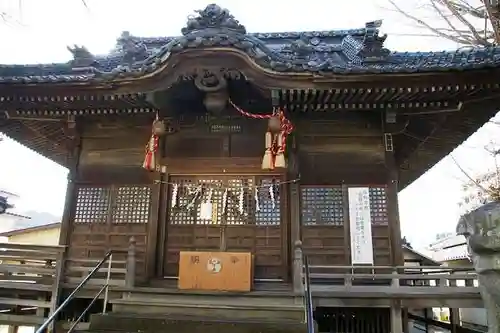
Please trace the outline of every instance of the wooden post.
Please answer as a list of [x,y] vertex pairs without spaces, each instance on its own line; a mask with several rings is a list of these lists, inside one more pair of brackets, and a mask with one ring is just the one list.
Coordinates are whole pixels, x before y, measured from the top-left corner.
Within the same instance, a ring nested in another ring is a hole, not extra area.
[[390,309],[391,332],[392,333],[403,333],[403,329],[402,310],[400,302],[401,301],[394,301]]
[[162,196],[163,184],[162,185],[163,179],[161,172],[154,172],[152,175],[153,184],[151,187],[151,210],[147,236],[146,261],[146,278],[150,279],[154,277],[157,270],[157,246],[158,242],[160,207],[162,207],[162,201],[166,203],[166,199]]
[[157,153],[160,166],[156,171],[151,174],[151,178],[154,183],[152,187],[151,210],[147,239],[146,260],[146,266],[147,278],[151,278],[163,271],[163,264],[159,265],[159,258],[163,258],[163,245],[159,245],[164,243],[162,236],[164,234],[164,230],[160,230],[160,226],[163,226],[166,220],[165,212],[167,211],[168,199],[166,192],[167,187],[165,183],[168,179],[166,172],[167,171],[166,166],[162,165],[165,155],[166,157],[165,150],[167,135],[160,136],[159,144],[159,148]]
[[[288,184],[289,194],[290,228],[290,234],[291,238],[290,243],[295,247],[296,242],[301,240],[301,222],[300,199],[300,186],[299,181]],[[289,155],[288,162],[288,179],[299,179],[299,163],[297,153],[297,146],[296,137],[292,135],[291,152]]]
[[18,333],[18,328],[20,328],[16,325],[9,325],[8,328],[8,333]]
[[[53,286],[52,287],[51,300],[51,304],[49,314],[49,316],[58,308],[59,304],[59,300],[61,296],[62,286],[64,278],[65,263],[66,253],[67,249],[62,250],[57,256],[55,273]],[[47,329],[48,332],[54,332],[55,325],[57,318],[50,323]]]
[[67,160],[66,160],[69,171],[67,178],[68,182],[66,191],[65,202],[61,223],[59,242],[60,245],[69,245],[71,232],[73,209],[76,198],[76,190],[74,182],[77,176],[81,147],[81,139],[79,133],[79,125],[78,127],[74,116],[70,116],[65,130],[67,137],[69,138],[66,143],[68,151]]
[[135,286],[136,270],[136,260],[135,249],[136,245],[135,238],[131,237],[129,241],[129,243],[126,264],[126,269],[125,284],[126,288],[132,288]]
[[395,268],[394,267],[392,273],[394,276],[391,282],[391,286],[394,287],[400,287],[400,282],[397,269]]
[[[429,319],[433,319],[432,313],[432,309],[430,308],[424,308],[424,316],[425,332],[428,333],[429,333]],[[429,316],[429,312],[431,312],[431,316]]]
[[459,309],[457,308],[449,308],[449,318],[451,326],[451,333],[457,333],[459,330],[461,323]]
[[303,264],[304,266],[303,258],[302,243],[300,240],[296,240],[294,246],[294,261],[293,268],[293,290],[296,295],[301,295],[304,293],[303,274]]
[[[40,307],[36,309],[36,316],[43,318],[45,318],[45,308],[42,308]],[[43,301],[47,301],[47,297],[44,295],[45,296],[40,296],[39,295],[38,300]],[[36,331],[41,325],[37,325],[34,328],[35,333]]]
[[384,125],[384,132],[383,137],[385,149],[385,162],[387,173],[387,209],[390,237],[390,241],[392,264],[396,266],[404,266],[404,257],[402,249],[398,202],[399,167],[395,159],[392,133],[398,130],[397,127],[396,120],[390,118],[387,112],[386,114]]

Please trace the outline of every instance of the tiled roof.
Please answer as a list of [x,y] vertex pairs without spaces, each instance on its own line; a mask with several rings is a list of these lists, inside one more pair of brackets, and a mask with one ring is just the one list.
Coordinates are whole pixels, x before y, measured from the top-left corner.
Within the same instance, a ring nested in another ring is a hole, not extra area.
[[441,239],[433,243],[429,247],[429,252],[434,260],[441,262],[445,262],[447,261],[465,259],[469,258],[469,254],[467,245],[465,237],[462,235],[453,235]]
[[194,49],[221,48],[233,48],[246,55],[261,67],[278,72],[299,73],[313,73],[317,75],[346,74],[412,73],[425,72],[459,71],[500,67],[500,48],[496,47],[476,49],[472,48],[448,52],[391,52],[383,46],[387,35],[379,35],[380,21],[368,22],[363,29],[332,31],[265,33],[247,33],[245,28],[227,10],[214,5],[210,5],[193,18],[189,18],[186,26],[181,31],[183,36],[175,37],[143,38],[133,36],[126,32],[118,39],[115,51],[105,56],[95,57],[84,47],[68,48],[73,55],[73,60],[66,63],[37,65],[0,65],[0,83],[78,82],[101,81],[136,78],[156,71],[164,65],[174,54]]
[[431,244],[429,247],[431,250],[444,248],[451,247],[466,243],[466,238],[462,235],[451,235],[453,236],[446,237],[439,240]]
[[443,262],[455,260],[468,259],[469,257],[468,249],[466,244],[456,246],[442,249],[433,252],[432,257],[435,261]]

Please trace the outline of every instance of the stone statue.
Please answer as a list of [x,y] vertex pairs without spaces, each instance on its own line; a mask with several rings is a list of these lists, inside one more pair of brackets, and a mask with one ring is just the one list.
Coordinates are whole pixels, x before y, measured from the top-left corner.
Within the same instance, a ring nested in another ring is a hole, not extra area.
[[469,213],[462,216],[459,221],[457,227],[457,234],[466,236],[469,252],[475,269],[478,275],[479,285],[480,290],[487,313],[489,333],[500,333],[500,202],[493,202],[484,205]]

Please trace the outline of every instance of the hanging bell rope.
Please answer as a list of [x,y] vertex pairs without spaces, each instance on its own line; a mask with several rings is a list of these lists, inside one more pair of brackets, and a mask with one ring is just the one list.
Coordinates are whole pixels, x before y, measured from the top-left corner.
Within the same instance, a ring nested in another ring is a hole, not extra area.
[[246,117],[254,119],[268,119],[268,130],[265,136],[265,151],[262,163],[262,169],[267,170],[272,170],[276,168],[286,168],[286,162],[284,154],[286,150],[286,141],[287,137],[293,130],[293,124],[287,119],[283,110],[278,108],[274,109],[272,114],[254,114],[243,110],[232,102],[230,99],[229,102],[237,112]]

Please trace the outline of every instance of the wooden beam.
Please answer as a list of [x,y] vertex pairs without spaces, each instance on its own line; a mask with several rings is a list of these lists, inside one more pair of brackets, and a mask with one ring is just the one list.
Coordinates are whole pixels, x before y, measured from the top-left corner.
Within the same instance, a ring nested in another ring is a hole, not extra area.
[[0,304],[8,305],[25,306],[36,307],[49,308],[50,306],[50,302],[37,300],[22,299],[8,298],[0,298]]

